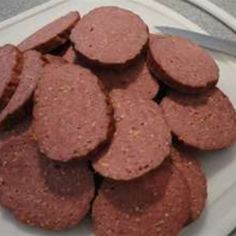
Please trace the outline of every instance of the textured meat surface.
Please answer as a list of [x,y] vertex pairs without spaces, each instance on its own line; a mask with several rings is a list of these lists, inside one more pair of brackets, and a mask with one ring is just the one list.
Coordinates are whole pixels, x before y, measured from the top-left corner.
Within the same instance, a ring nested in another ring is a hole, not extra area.
[[11,117],[26,105],[32,97],[32,96],[37,85],[43,70],[44,62],[41,57],[41,53],[34,51],[29,51],[24,53],[23,58],[23,64],[21,73],[19,76],[19,81],[20,81],[14,93],[9,101],[9,102],[5,107],[0,114],[0,123]]
[[185,179],[190,191],[190,205],[191,213],[190,220],[193,221],[197,219],[201,214],[205,206],[207,197],[207,182],[206,177],[203,172],[199,163],[196,158],[195,158],[185,151],[185,152],[178,150],[180,149],[172,148],[170,156],[172,160],[175,167],[180,171],[184,178]]
[[51,158],[56,160],[67,161],[74,158],[83,158],[89,154],[109,139],[111,135],[111,109],[106,96],[98,83],[98,78],[88,70],[77,65],[67,64],[59,66],[51,64],[46,66],[42,77],[36,91],[34,111],[34,131],[41,151]]
[[190,95],[186,95],[171,91],[164,98],[161,103],[166,120],[172,131],[177,137],[181,141],[190,146],[203,150],[210,150],[221,149],[230,146],[236,140],[236,113],[234,107],[226,96],[218,88],[214,88],[203,94],[194,96]]
[[117,89],[122,89],[126,90],[131,93],[133,93],[141,97],[149,99],[153,99],[155,97],[159,90],[159,86],[157,82],[153,77],[149,71],[148,69],[144,58],[141,58],[136,64],[125,69],[121,71],[117,71],[106,69],[108,70],[100,70],[98,68],[97,73],[98,77],[99,77],[108,91],[111,91]]
[[93,163],[93,167],[103,176],[118,180],[129,180],[138,177],[159,166],[162,162],[170,153],[171,135],[163,116],[160,107],[152,101],[136,97],[122,91],[116,90],[111,93],[111,101],[114,108],[114,115],[116,130],[110,145],[107,151],[100,154]]
[[197,93],[202,92],[214,86],[218,82],[219,74],[219,70],[213,58],[205,51],[201,48],[190,41],[186,39],[178,37],[172,36],[161,37],[157,35],[151,35],[149,43],[149,61],[150,68],[154,74],[155,74],[166,84],[176,90],[181,92],[188,93]]
[[0,108],[4,108],[13,94],[14,94],[16,88],[19,82],[19,80],[18,76],[21,71],[22,63],[22,56],[18,49],[15,46],[7,44],[7,45],[1,47],[0,50],[0,69],[1,73],[0,86]]
[[128,182],[105,180],[93,205],[92,214],[94,228],[96,236],[155,236],[159,235],[166,236],[173,236],[178,234],[188,219],[189,215],[189,192],[185,183],[177,169],[165,162],[162,166],[157,169],[138,179]]
[[88,168],[86,163],[81,162],[63,163],[59,163],[51,161],[41,154],[39,154],[37,146],[35,142],[31,137],[30,133],[28,132],[16,137],[12,138],[1,147],[0,172],[0,203],[11,211],[17,219],[27,224],[34,226],[52,230],[62,230],[77,225],[89,210],[90,202],[94,195],[94,188],[93,177]]
[[105,66],[112,65],[110,66],[127,64],[139,55],[147,43],[149,35],[147,27],[140,17],[130,11],[115,7],[100,7],[91,11],[80,20],[72,31],[70,38],[73,43],[74,43],[76,51],[92,63]]
[[63,16],[47,25],[37,31],[22,42],[18,45],[18,47],[21,51],[25,51],[34,49],[39,51],[43,53],[46,53],[53,50],[58,47],[62,45],[68,40],[69,36],[71,30],[78,21],[79,21],[80,17],[79,13],[75,11],[73,11],[64,16]]

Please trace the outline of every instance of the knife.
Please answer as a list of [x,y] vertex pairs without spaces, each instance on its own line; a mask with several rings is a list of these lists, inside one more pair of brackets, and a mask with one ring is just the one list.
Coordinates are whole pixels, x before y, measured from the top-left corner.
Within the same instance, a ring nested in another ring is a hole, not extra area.
[[159,26],[155,26],[155,28],[159,31],[164,34],[177,36],[181,36],[186,38],[189,39],[197,44],[209,49],[220,52],[236,57],[236,41],[233,41],[224,39],[195,32],[181,29],[172,27]]

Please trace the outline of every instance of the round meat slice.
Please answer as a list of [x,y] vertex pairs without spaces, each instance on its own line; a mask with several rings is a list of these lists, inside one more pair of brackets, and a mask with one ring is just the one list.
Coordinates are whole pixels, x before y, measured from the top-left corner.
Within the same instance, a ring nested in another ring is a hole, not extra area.
[[64,58],[67,62],[71,63],[75,63],[76,61],[77,56],[75,50],[74,51],[73,46],[70,46],[67,50],[63,56],[63,60]]
[[186,39],[174,36],[159,37],[155,35],[151,35],[149,43],[149,57],[148,55],[150,70],[167,85],[180,92],[187,93],[200,93],[207,90],[212,87],[215,86],[218,81],[219,75],[219,70],[213,58],[205,51],[201,48],[190,41]]
[[11,120],[16,118],[20,111],[24,110],[25,105],[27,105],[31,98],[38,83],[38,81],[42,73],[44,62],[41,57],[40,53],[36,51],[29,51],[24,53],[23,58],[23,66],[20,76],[19,74],[19,79],[20,81],[14,93],[9,102],[5,107],[0,114],[0,124],[2,124],[6,121]]
[[197,160],[196,158],[192,157],[189,153],[178,150],[174,148],[172,148],[171,154],[171,158],[175,167],[180,171],[186,181],[188,188],[189,186],[190,194],[190,206],[191,212],[190,221],[193,221],[197,219],[201,214],[205,206],[206,201],[207,197],[207,183],[206,178],[201,168],[200,164]]
[[236,139],[236,113],[234,108],[227,97],[217,88],[213,88],[205,93],[197,96],[186,95],[171,91],[164,98],[161,103],[167,122],[175,136],[182,142],[187,145],[202,150],[215,150],[224,148],[230,146]]
[[117,89],[124,89],[133,94],[133,93],[141,97],[149,99],[153,99],[156,95],[158,93],[159,87],[158,83],[155,80],[150,73],[144,60],[144,58],[142,58],[134,65],[126,69],[121,71],[107,70],[97,70],[97,74],[107,89],[110,91]]
[[142,177],[128,182],[105,180],[93,205],[92,214],[93,220],[93,224],[96,236],[155,236],[160,235],[169,236],[178,235],[178,234],[184,226],[189,217],[189,192],[184,180],[176,168],[168,163],[164,163],[162,166]]
[[45,59],[47,63],[52,64],[57,64],[59,65],[64,64],[66,63],[66,59],[65,61],[62,57],[52,55],[50,54],[46,54],[45,56],[44,54],[44,59]]
[[40,29],[32,35],[30,36],[18,45],[18,48],[22,51],[26,51],[34,49],[39,51],[43,53],[47,53],[64,44],[65,44],[69,37],[69,35],[72,29],[78,21],[79,21],[80,17],[79,13],[77,11],[73,11],[62,17],[54,21]]
[[14,46],[8,44],[2,47],[0,47],[0,69],[1,73],[0,86],[0,109],[4,108],[7,104],[9,100],[14,93],[17,86],[19,82],[19,78],[18,75],[20,74],[22,66],[22,56],[19,50]]
[[33,113],[34,117],[34,130],[39,146],[40,150],[50,158],[61,161],[67,161],[74,158],[83,159],[98,148],[102,146],[105,142],[109,140],[112,133],[112,112],[106,96],[98,83],[98,78],[88,70],[77,65],[67,64],[59,66],[55,64],[48,64],[45,69],[36,91],[35,104]]
[[72,31],[70,38],[80,56],[89,63],[106,67],[122,66],[132,63],[143,50],[147,43],[149,37],[148,28],[139,16],[130,11],[116,7],[112,7],[100,7],[91,11],[80,20]]
[[64,230],[78,224],[89,210],[91,201],[94,196],[94,190],[93,175],[88,168],[87,163],[82,162],[60,163],[51,161],[41,154],[39,154],[37,146],[35,142],[31,137],[29,132],[10,140],[1,147],[0,170],[0,203],[14,214],[16,218],[26,224],[51,230]]
[[143,99],[124,92],[119,90],[116,90],[111,93],[111,99],[114,109],[114,116],[116,128],[111,144],[106,152],[100,153],[97,158],[93,162],[93,166],[97,172],[106,177],[117,180],[128,180],[136,178],[143,175],[153,169],[159,166],[170,153],[171,135],[163,116],[160,108],[157,104],[150,100]]

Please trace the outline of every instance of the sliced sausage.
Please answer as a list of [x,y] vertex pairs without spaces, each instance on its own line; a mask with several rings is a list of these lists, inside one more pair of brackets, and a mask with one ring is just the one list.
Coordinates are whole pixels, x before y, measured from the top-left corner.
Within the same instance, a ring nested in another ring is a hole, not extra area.
[[23,58],[23,65],[21,73],[19,76],[19,81],[20,81],[15,91],[15,92],[9,101],[9,102],[5,107],[0,114],[0,124],[2,124],[6,121],[10,120],[14,120],[20,112],[24,113],[23,109],[28,103],[32,97],[32,96],[37,85],[43,69],[44,63],[39,52],[33,51],[28,51],[24,53]]
[[78,224],[89,210],[91,201],[94,196],[94,189],[93,176],[88,168],[87,163],[82,162],[60,163],[52,161],[47,158],[38,152],[38,148],[30,133],[26,132],[20,136],[11,139],[1,147],[0,170],[0,204],[13,213],[16,218],[24,223],[29,225],[51,230],[64,230]]
[[110,91],[117,89],[123,89],[128,91],[128,92],[136,94],[138,96],[149,99],[153,99],[156,95],[158,93],[159,87],[158,83],[155,80],[151,74],[148,69],[144,58],[141,58],[135,65],[131,66],[126,69],[121,71],[107,70],[97,70],[97,74],[109,92]]
[[213,88],[205,93],[198,95],[186,95],[171,91],[164,98],[161,103],[167,122],[175,136],[182,142],[187,145],[202,150],[216,150],[231,146],[236,139],[236,112],[233,106],[227,97],[217,88]]
[[193,221],[197,219],[201,214],[205,206],[207,197],[207,181],[205,176],[197,159],[185,151],[179,149],[173,148],[172,148],[170,157],[173,162],[174,166],[180,171],[186,181],[188,188],[189,186],[190,194],[190,208],[191,210],[190,221]]
[[152,72],[158,76],[162,82],[174,89],[180,92],[187,93],[199,93],[203,92],[216,85],[218,81],[219,75],[219,70],[213,58],[205,51],[201,48],[190,41],[186,39],[174,36],[159,37],[155,35],[151,35],[149,43],[149,65]]
[[40,29],[36,32],[27,38],[17,46],[22,51],[26,51],[34,49],[39,51],[43,53],[47,53],[62,45],[66,43],[69,37],[69,35],[72,29],[78,21],[79,21],[80,17],[79,13],[76,11],[72,11],[66,15],[61,17]]
[[98,83],[98,78],[88,70],[77,65],[69,64],[58,66],[54,64],[48,64],[45,69],[36,91],[34,111],[34,127],[35,135],[39,145],[40,150],[50,158],[62,161],[67,161],[74,158],[84,158],[99,147],[109,140],[112,132],[111,125],[112,120],[111,109],[106,96],[104,92]]
[[165,163],[157,169],[138,179],[126,182],[120,181],[105,180],[93,205],[92,213],[93,223],[93,227],[97,236],[155,236],[159,235],[170,236],[178,235],[181,230],[188,219],[189,215],[189,192],[185,182],[176,168],[168,163]]
[[163,116],[162,112],[159,106],[152,101],[137,97],[119,90],[114,90],[111,94],[111,101],[114,108],[114,116],[116,129],[111,144],[106,152],[102,152],[93,162],[93,166],[97,172],[106,177],[118,180],[128,180],[136,178],[143,175],[153,169],[159,166],[170,153],[171,135]]
[[19,78],[18,75],[20,74],[22,67],[22,62],[23,60],[22,55],[18,49],[14,46],[8,44],[0,48],[0,69],[1,73],[0,88],[0,108],[4,108],[7,104],[11,97],[14,93],[17,86],[19,82]]
[[80,56],[89,64],[107,67],[115,67],[124,66],[132,63],[143,50],[149,39],[148,28],[139,16],[130,11],[116,7],[112,7],[100,7],[91,11],[80,20],[72,31],[70,38]]

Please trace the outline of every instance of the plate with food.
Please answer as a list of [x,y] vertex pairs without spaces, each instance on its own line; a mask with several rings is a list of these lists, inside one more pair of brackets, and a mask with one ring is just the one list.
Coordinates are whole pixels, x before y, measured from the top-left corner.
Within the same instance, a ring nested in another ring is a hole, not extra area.
[[236,196],[236,114],[235,110],[236,100],[235,59],[219,53],[210,52],[185,38],[161,34],[155,26],[168,26],[191,30],[205,34],[200,28],[168,8],[152,0],[111,1],[87,0],[53,0],[0,24],[0,67],[2,78],[0,82],[0,207],[0,233],[5,236],[61,236],[147,236],[163,235],[168,236],[217,236],[227,235],[235,227],[236,211],[234,200]]

